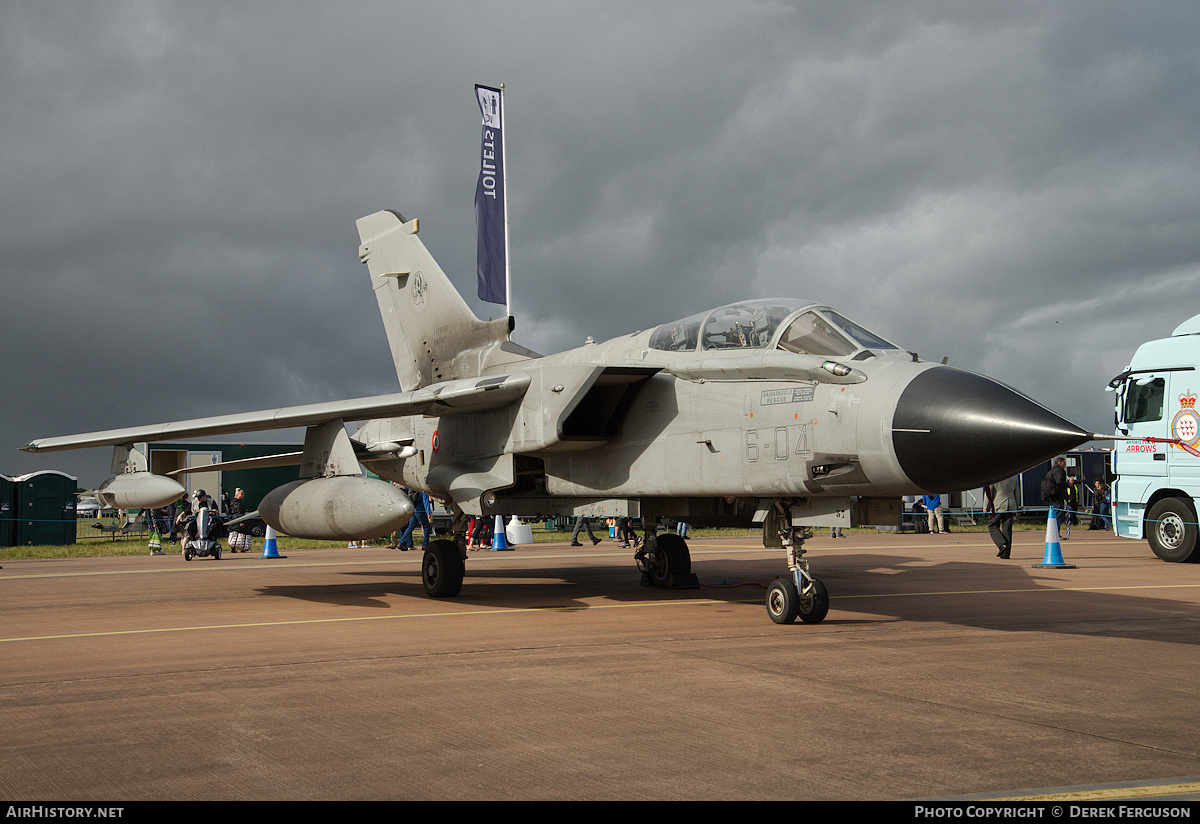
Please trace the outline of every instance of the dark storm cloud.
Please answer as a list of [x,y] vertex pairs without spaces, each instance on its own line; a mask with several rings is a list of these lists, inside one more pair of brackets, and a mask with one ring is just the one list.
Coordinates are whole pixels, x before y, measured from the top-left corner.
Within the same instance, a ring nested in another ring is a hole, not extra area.
[[[909,349],[1002,379],[1087,427],[1104,429],[1112,418],[1102,388],[1142,340],[1165,334],[1200,308],[1191,300],[1200,279],[1200,212],[1194,192],[1199,156],[1197,11],[1192,4],[458,3],[234,4],[228,3],[10,3],[0,6],[1,320],[10,347],[0,374],[11,398],[0,413],[0,435],[12,447],[38,436],[392,391],[396,383],[366,275],[356,258],[355,218],[388,206],[421,218],[424,241],[483,317],[504,311],[474,300],[473,195],[479,120],[471,85],[505,83],[517,340],[544,352],[645,327],[743,297],[794,295],[826,301]],[[95,451],[42,456],[10,452],[0,473],[54,466],[98,482],[109,460]]]

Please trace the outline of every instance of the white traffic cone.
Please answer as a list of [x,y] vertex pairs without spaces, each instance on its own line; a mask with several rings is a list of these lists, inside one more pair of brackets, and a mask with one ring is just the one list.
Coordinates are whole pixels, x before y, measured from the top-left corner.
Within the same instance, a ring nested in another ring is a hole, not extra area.
[[267,525],[264,546],[264,551],[261,558],[266,559],[274,559],[285,558],[288,557],[279,555],[277,548],[277,538],[275,530],[271,527]]
[[1034,568],[1048,568],[1071,569],[1077,566],[1065,563],[1062,555],[1055,507],[1051,506],[1049,511],[1046,534],[1046,543],[1043,561],[1038,564],[1030,565]]
[[494,518],[493,545],[490,551],[510,551],[512,548],[507,544],[506,534],[503,516],[498,514]]

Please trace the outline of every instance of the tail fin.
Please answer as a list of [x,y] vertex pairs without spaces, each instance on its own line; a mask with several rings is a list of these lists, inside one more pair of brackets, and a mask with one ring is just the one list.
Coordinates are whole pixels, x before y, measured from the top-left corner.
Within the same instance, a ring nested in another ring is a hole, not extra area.
[[398,212],[386,210],[361,218],[356,222],[361,241],[359,259],[368,266],[401,387],[405,392],[434,383],[489,374],[515,362],[539,357],[534,353],[509,341],[510,318],[487,322],[478,320],[417,236],[418,220],[407,221]]

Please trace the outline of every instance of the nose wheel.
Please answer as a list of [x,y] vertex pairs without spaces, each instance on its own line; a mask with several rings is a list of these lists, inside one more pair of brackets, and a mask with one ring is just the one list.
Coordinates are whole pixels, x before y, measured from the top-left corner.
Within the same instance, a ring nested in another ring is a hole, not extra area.
[[792,578],[780,578],[771,583],[766,596],[766,606],[772,621],[778,624],[791,624],[799,617],[805,623],[819,623],[826,617],[829,607],[829,598],[826,588],[818,579],[807,578],[808,585],[803,594]]

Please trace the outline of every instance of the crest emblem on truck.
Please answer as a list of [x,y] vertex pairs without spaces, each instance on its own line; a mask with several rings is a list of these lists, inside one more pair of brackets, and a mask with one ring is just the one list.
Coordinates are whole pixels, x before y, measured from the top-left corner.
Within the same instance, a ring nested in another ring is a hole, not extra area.
[[1171,425],[1171,433],[1179,442],[1179,446],[1194,455],[1200,455],[1194,447],[1200,442],[1200,416],[1195,409],[1197,396],[1189,389],[1179,396],[1181,409],[1174,418]]

